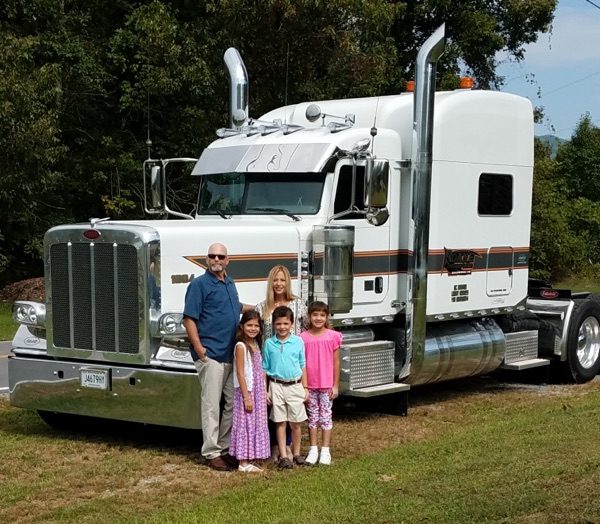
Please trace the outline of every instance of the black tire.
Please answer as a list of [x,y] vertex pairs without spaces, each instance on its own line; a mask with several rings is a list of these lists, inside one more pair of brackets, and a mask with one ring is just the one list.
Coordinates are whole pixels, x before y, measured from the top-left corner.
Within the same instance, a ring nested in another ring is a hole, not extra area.
[[576,300],[572,313],[567,338],[567,359],[562,364],[563,378],[569,382],[584,383],[593,379],[598,373],[600,369],[600,303],[595,300],[584,299]]
[[53,428],[58,429],[65,430],[74,428],[76,426],[75,422],[77,417],[73,415],[62,413],[54,412],[50,411],[38,410],[37,412],[40,417],[47,425]]

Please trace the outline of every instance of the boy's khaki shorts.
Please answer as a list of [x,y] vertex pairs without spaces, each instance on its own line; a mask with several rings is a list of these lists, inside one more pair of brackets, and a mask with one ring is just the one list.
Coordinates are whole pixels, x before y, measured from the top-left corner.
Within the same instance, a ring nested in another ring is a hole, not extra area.
[[305,391],[301,383],[288,385],[272,382],[270,384],[272,407],[270,418],[274,423],[287,421],[299,423],[308,420],[304,403],[305,395]]

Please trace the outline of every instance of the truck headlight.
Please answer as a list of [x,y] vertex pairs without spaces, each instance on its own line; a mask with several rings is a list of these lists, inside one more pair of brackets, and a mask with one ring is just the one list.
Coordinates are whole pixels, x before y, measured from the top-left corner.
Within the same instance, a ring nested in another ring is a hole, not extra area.
[[181,335],[187,334],[183,325],[183,313],[164,313],[159,319],[158,325],[160,334],[168,336]]
[[13,305],[13,319],[20,324],[42,327],[45,327],[46,308],[45,304],[27,301],[16,301]]

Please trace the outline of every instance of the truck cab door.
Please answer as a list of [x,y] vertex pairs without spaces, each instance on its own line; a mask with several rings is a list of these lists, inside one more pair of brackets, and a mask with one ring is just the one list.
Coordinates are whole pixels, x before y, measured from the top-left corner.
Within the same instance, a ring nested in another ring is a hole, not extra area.
[[355,239],[353,263],[354,269],[353,295],[355,305],[362,304],[378,304],[384,301],[388,293],[390,269],[390,219],[381,225],[374,225],[368,222],[365,215],[365,167],[359,163],[356,167],[356,173],[353,181],[352,161],[344,160],[337,163],[335,174],[335,189],[334,200],[332,204],[333,216],[331,223],[336,224],[351,225],[355,226]]
[[510,295],[513,285],[514,249],[510,246],[497,246],[489,248],[487,253],[486,276],[486,292],[488,296],[501,296]]

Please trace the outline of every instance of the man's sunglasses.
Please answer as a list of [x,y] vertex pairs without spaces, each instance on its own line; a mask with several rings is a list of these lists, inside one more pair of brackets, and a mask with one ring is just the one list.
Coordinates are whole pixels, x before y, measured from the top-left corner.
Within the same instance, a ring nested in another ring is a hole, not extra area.
[[207,254],[208,258],[212,260],[212,259],[225,260],[227,257],[227,255],[215,254]]

